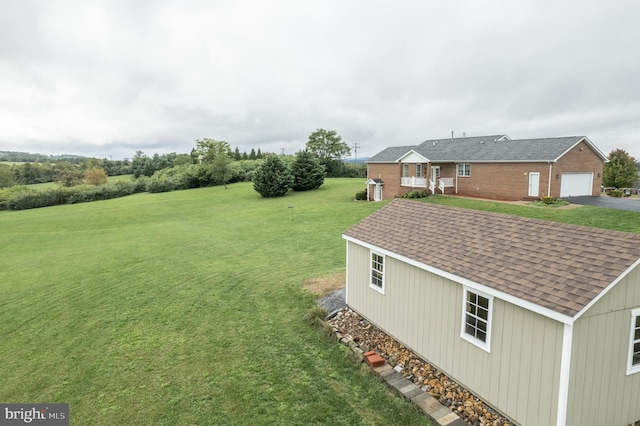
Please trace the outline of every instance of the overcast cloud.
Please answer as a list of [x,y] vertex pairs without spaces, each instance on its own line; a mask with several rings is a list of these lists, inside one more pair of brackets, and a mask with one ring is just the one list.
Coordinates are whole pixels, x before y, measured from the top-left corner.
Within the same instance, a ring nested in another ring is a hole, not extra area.
[[188,1],[184,0],[64,1],[0,0],[0,150],[83,155],[115,159],[132,158],[138,149],[148,153],[189,152],[199,138],[223,139],[243,151],[260,148],[263,152],[294,153],[303,148],[309,134],[317,128],[335,129],[348,144],[359,143],[358,157],[372,155],[387,146],[417,144],[423,140],[465,135],[506,134],[513,138],[586,135],[606,154],[619,147],[640,159],[640,3],[636,1],[455,0],[425,1]]

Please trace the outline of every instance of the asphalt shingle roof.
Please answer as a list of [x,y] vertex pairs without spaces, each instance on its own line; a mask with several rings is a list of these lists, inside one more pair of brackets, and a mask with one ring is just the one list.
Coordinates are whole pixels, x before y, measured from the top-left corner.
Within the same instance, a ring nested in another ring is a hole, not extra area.
[[401,199],[396,199],[346,231],[344,235],[441,270],[572,317],[578,313],[610,284],[640,258],[640,235],[514,216],[431,204]]
[[511,140],[502,135],[491,135],[487,136],[432,140],[427,140],[418,145],[411,146],[389,147],[369,159],[369,163],[384,162],[394,162],[412,150],[423,156],[432,162],[524,162],[531,161],[540,162],[555,161],[578,142],[585,138],[585,136],[575,136],[537,139],[527,139]]

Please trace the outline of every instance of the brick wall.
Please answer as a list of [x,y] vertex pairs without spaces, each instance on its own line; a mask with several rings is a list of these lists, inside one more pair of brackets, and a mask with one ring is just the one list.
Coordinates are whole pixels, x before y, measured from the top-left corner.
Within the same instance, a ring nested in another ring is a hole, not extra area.
[[[549,181],[549,164],[544,162],[538,163],[472,163],[469,177],[457,177],[457,194],[483,198],[487,198],[503,200],[520,200],[529,198],[529,174],[534,171],[539,173],[539,190],[537,197],[548,195],[550,182],[550,196],[560,197],[561,181],[562,173],[571,172],[593,172],[593,182],[592,195],[599,195],[602,182],[603,161],[585,142],[581,142],[563,156],[558,162],[551,165],[551,181]],[[384,181],[383,192],[383,199],[389,199],[408,192],[413,188],[401,187],[402,164],[396,163],[386,164],[368,164],[368,178],[380,178]],[[452,163],[434,164],[440,166],[441,177],[447,178],[452,177],[456,185],[457,166]],[[423,177],[430,178],[431,174],[429,165],[425,164],[423,168]],[[446,188],[445,194],[456,194],[456,186]],[[410,164],[410,171],[415,171],[415,164]]]
[[[382,188],[382,195],[383,199],[392,199],[397,195],[401,195],[409,191],[410,188],[401,187],[402,168],[402,164],[396,163],[386,163],[384,164],[368,164],[368,168],[367,177],[371,179],[381,178],[384,184]],[[371,190],[371,196],[374,194]]]

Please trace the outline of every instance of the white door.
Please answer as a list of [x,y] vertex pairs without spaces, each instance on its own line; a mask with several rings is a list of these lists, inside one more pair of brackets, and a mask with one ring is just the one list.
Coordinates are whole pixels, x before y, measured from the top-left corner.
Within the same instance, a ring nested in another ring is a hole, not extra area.
[[440,166],[432,166],[431,169],[431,180],[435,183],[437,184],[437,179],[439,179],[440,175]]
[[540,173],[538,172],[530,172],[529,175],[529,185],[528,196],[532,197],[536,197],[539,196],[539,189]]
[[378,184],[377,183],[374,187],[374,201],[381,201],[382,199],[382,185]]
[[593,173],[562,173],[561,178],[561,184],[560,197],[581,196],[592,196],[593,177]]

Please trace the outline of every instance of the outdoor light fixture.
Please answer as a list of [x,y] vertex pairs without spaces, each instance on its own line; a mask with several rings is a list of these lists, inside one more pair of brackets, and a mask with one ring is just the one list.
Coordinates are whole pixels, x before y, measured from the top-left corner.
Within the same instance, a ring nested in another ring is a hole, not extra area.
[[559,179],[559,174],[556,174],[556,179]]
[[599,178],[601,177],[601,173],[599,171],[597,174],[598,179]]

